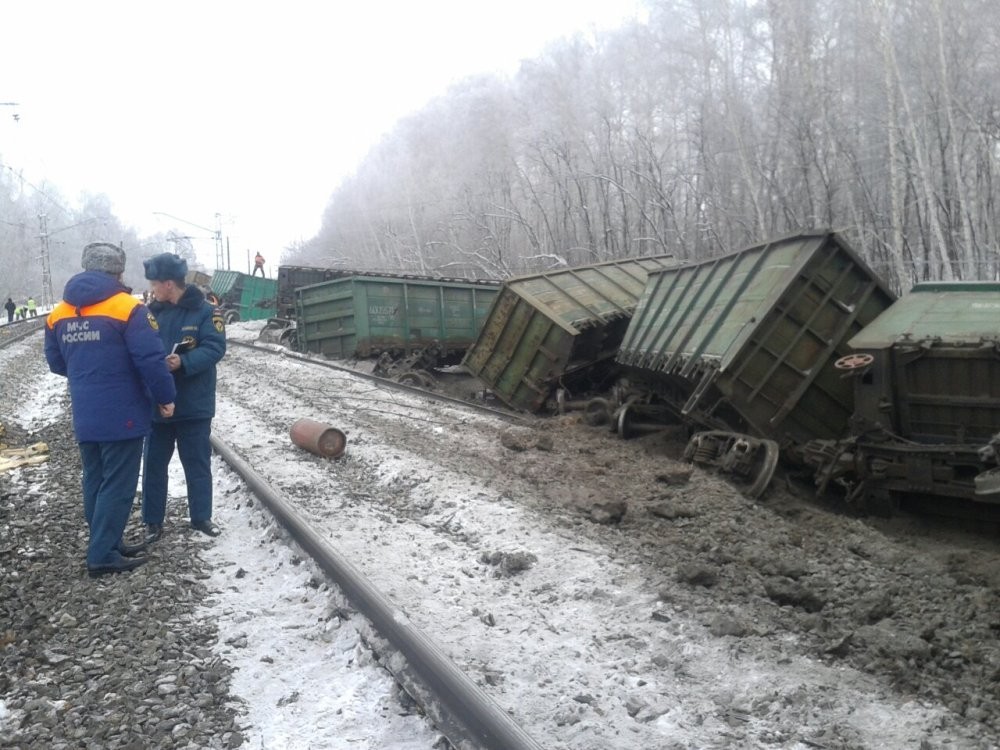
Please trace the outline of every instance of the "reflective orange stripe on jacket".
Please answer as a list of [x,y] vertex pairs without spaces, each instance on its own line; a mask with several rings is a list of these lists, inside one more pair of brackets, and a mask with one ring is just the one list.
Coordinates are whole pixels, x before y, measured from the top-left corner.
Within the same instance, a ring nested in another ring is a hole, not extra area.
[[77,312],[78,308],[64,301],[59,302],[46,319],[46,323],[49,328],[54,328],[59,321],[67,318],[101,316],[121,321],[127,321],[133,310],[141,303],[129,294],[124,292],[120,292],[107,299],[90,306],[79,308],[79,315]]

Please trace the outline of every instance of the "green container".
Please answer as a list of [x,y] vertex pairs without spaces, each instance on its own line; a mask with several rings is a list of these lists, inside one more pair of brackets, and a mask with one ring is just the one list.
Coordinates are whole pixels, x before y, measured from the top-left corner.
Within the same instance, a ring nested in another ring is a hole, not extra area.
[[299,349],[341,359],[374,357],[386,352],[397,357],[419,350],[436,350],[441,365],[456,363],[475,340],[499,287],[499,283],[416,277],[365,274],[346,277],[301,287],[295,291]]
[[589,370],[613,359],[634,308],[644,289],[648,273],[678,264],[673,256],[665,255],[610,262],[515,278],[505,282],[474,345],[469,350],[462,364],[466,369],[485,383],[497,397],[513,408],[531,411],[539,411],[560,379],[586,375]]
[[217,270],[212,277],[211,284],[212,291],[218,296],[227,315],[227,322],[245,321],[271,318],[277,314],[277,301],[278,281],[257,277],[230,270]]
[[896,298],[836,233],[812,233],[777,239],[710,260],[653,273],[622,342],[617,359],[621,363],[662,378],[660,391],[684,417],[711,428],[727,427],[785,444],[844,435],[853,409],[852,383],[833,363],[850,351],[847,341],[886,310]]

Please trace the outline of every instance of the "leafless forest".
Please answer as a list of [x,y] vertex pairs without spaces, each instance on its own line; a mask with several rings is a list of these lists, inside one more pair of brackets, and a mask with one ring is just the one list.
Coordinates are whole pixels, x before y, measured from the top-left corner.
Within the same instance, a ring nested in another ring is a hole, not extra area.
[[1000,5],[993,0],[651,0],[649,20],[594,39],[578,38],[556,43],[509,78],[483,77],[464,81],[395,127],[331,196],[319,235],[286,255],[286,262],[492,277],[631,256],[667,253],[698,259],[801,228],[840,229],[890,284],[903,290],[919,279],[994,279],[998,271],[998,141],[1000,137]]
[[[802,228],[841,230],[889,284],[903,291],[918,279],[997,279],[1000,115],[1000,5],[993,0],[648,0],[648,21],[600,35],[559,41],[511,75],[466,79],[395,126],[342,184],[334,184],[318,235],[281,253],[285,263],[490,278],[631,256],[668,253],[698,259]],[[7,166],[0,170],[0,254],[8,293],[39,296],[40,243],[47,243],[55,290],[78,268],[79,247],[94,238],[122,241],[141,279],[140,257],[164,250],[194,253],[184,236],[141,237],[115,219],[107,196],[83,196],[78,209],[68,210],[55,185],[27,185]]]

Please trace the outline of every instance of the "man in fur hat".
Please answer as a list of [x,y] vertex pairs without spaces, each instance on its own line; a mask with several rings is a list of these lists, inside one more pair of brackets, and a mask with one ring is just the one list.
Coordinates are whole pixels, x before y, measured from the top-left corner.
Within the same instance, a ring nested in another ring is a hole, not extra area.
[[154,402],[163,418],[173,414],[176,389],[152,315],[121,282],[125,267],[125,252],[113,243],[97,242],[85,246],[82,257],[83,270],[66,283],[63,298],[47,317],[44,350],[51,372],[68,377],[73,416],[73,425],[81,456],[84,513],[90,532],[86,563],[90,577],[133,570],[147,561],[139,555],[144,545],[125,545],[123,536],[135,495],[144,440],[150,429]]

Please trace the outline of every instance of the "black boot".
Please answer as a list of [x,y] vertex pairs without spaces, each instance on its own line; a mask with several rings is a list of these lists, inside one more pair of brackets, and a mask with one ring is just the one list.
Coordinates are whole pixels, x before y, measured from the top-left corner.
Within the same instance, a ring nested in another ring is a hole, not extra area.
[[144,551],[147,545],[145,541],[141,543],[134,545],[125,544],[122,540],[117,547],[118,551],[124,558],[134,558]]
[[141,557],[136,558],[122,558],[118,561],[104,565],[92,566],[88,566],[88,573],[91,578],[97,578],[106,575],[120,573],[130,571],[146,563],[149,558]]
[[162,534],[162,524],[148,523],[150,524],[146,524],[146,531],[145,544],[148,545],[158,540]]
[[203,521],[191,521],[191,528],[212,537],[216,537],[220,534],[220,530],[209,520]]

